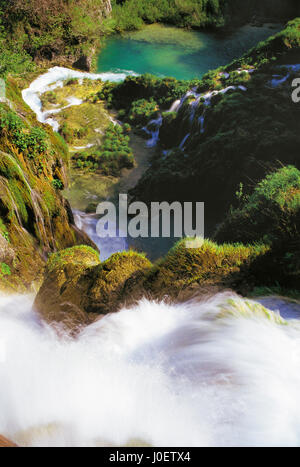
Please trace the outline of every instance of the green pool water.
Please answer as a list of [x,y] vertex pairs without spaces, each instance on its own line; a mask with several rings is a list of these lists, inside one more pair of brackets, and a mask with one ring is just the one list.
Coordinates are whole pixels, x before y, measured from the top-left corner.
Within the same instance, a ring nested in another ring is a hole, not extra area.
[[217,33],[189,31],[172,27],[155,24],[146,27],[140,31],[114,36],[108,39],[98,58],[98,71],[102,72],[124,70],[133,71],[139,74],[150,73],[159,76],[172,76],[178,79],[190,79],[201,76],[209,70],[226,64],[239,57],[247,50],[281,29],[281,25],[268,25],[260,27],[245,26],[234,31]]

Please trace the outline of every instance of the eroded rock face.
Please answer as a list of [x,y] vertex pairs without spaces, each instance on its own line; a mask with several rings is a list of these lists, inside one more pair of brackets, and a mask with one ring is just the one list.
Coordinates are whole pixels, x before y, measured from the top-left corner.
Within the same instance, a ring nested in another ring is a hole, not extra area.
[[122,292],[128,279],[142,271],[146,270],[152,265],[145,257],[136,253],[130,252],[113,255],[110,259],[101,264],[98,253],[88,247],[82,246],[68,249],[53,255],[47,265],[44,282],[37,296],[34,307],[49,324],[55,322],[62,323],[70,329],[74,329],[91,323],[101,316],[111,312],[117,311],[122,301]]

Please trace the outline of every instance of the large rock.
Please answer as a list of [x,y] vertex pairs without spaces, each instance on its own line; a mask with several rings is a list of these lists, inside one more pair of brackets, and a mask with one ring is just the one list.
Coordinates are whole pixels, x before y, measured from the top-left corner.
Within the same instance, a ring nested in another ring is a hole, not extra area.
[[97,253],[89,247],[83,246],[81,247],[74,247],[52,255],[47,265],[44,282],[37,296],[35,303],[35,308],[48,323],[60,322],[72,329],[89,324],[102,315],[112,312],[117,311],[122,302],[123,292],[126,282],[135,275],[150,268],[151,264],[145,257],[133,252],[126,252],[114,255],[108,260],[101,264]]

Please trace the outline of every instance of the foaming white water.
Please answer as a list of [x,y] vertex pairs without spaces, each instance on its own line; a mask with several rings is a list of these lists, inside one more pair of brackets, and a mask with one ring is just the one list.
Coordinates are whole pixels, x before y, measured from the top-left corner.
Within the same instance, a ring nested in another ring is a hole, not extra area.
[[300,433],[300,324],[294,320],[282,326],[261,316],[219,316],[220,308],[232,295],[223,293],[204,303],[188,303],[174,306],[141,301],[138,306],[107,317],[86,328],[76,340],[58,336],[52,329],[40,321],[31,309],[31,301],[23,297],[1,298],[0,313],[0,337],[5,343],[5,356],[0,364],[0,432],[22,445],[39,446],[71,446],[124,445],[139,441],[157,446],[198,446],[299,445]]
[[[48,72],[40,76],[34,81],[31,83],[30,87],[22,91],[22,95],[23,99],[27,104],[36,114],[38,121],[51,125],[54,131],[58,131],[59,127],[57,122],[53,118],[49,118],[49,112],[43,112],[42,107],[42,103],[40,98],[41,94],[59,87],[63,87],[63,81],[71,78],[80,79],[88,78],[94,80],[100,79],[106,81],[118,82],[124,80],[126,76],[134,74],[133,72],[125,71],[121,71],[117,73],[103,73],[97,74],[77,71],[70,69],[56,66],[48,70]],[[79,105],[77,100],[73,100],[69,105]],[[62,109],[54,111],[57,113]]]

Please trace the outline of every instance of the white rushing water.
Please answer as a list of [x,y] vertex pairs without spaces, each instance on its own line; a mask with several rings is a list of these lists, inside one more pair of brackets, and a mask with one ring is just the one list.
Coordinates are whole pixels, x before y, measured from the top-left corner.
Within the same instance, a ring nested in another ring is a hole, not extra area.
[[300,444],[300,405],[298,401],[300,386],[300,322],[291,320],[287,326],[258,315],[242,316],[220,315],[221,308],[233,294],[216,295],[205,303],[192,302],[180,305],[157,304],[144,300],[136,307],[108,316],[88,327],[75,339],[55,333],[53,329],[43,323],[31,309],[31,300],[20,297],[0,298],[0,432],[23,446],[88,446],[150,444],[156,446],[291,446]]
[[[43,93],[63,86],[63,82],[68,79],[82,79],[86,78],[94,80],[100,79],[103,81],[107,81],[118,82],[124,80],[129,75],[135,75],[135,73],[130,71],[121,71],[117,73],[100,73],[96,74],[92,73],[82,72],[66,68],[57,66],[50,69],[44,74],[40,76],[34,81],[31,84],[28,88],[22,91],[22,97],[27,104],[35,113],[39,122],[51,125],[54,131],[58,131],[59,126],[56,120],[49,115],[57,113],[64,109],[58,109],[51,111],[43,111],[41,99],[40,98]],[[75,98],[71,98],[68,107],[74,105],[79,105],[83,102]]]

